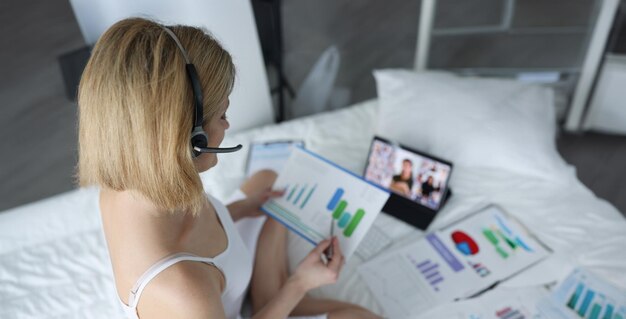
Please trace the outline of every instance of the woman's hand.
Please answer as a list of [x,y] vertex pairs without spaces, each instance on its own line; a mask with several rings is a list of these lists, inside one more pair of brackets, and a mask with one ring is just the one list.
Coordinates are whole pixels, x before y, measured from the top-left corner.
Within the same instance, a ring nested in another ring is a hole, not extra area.
[[280,197],[284,194],[284,190],[272,190],[271,188],[267,188],[253,193],[248,195],[245,199],[234,202],[228,205],[228,208],[232,216],[234,221],[247,217],[257,217],[263,215],[263,212],[259,209],[266,201],[272,198]]
[[[335,283],[344,264],[344,257],[341,251],[337,237],[332,237],[334,238],[325,240],[318,244],[301,262],[290,279],[296,281],[301,287],[307,291],[325,285]],[[320,257],[331,244],[333,247],[333,255],[331,260],[326,265]]]
[[272,190],[271,187],[252,194],[245,199],[245,207],[249,212],[248,217],[255,217],[259,216],[263,214],[260,208],[265,202],[272,198],[275,198],[283,196],[285,190]]

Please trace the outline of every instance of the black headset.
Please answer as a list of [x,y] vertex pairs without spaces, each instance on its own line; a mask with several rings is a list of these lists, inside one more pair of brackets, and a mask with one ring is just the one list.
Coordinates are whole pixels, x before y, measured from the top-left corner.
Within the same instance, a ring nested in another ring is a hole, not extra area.
[[183,55],[186,63],[186,71],[192,87],[195,113],[194,111],[194,125],[191,134],[191,142],[192,157],[196,157],[203,153],[228,153],[235,152],[241,149],[242,145],[240,144],[234,147],[222,148],[213,148],[207,147],[208,143],[208,137],[202,126],[203,116],[203,101],[202,88],[195,67],[191,62],[186,51],[181,44],[177,36],[167,27],[161,26],[176,43],[177,46]]

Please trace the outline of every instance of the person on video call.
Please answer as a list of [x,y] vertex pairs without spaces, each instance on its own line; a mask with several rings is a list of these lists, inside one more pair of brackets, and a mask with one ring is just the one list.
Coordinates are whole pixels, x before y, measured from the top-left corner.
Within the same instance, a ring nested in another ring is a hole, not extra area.
[[402,166],[401,170],[399,174],[392,177],[392,182],[390,186],[390,189],[409,198],[413,184],[413,165],[412,161],[408,159],[404,159],[402,162]]
[[428,200],[432,200],[431,196],[435,191],[439,191],[441,187],[435,187],[434,184],[434,179],[432,175],[427,177],[426,181],[425,181],[421,184],[421,188],[420,192],[421,192],[422,199]]
[[[243,183],[228,206],[205,192],[199,174],[215,166],[218,160],[216,154],[202,152],[192,146],[191,134],[194,126],[207,134],[206,147],[219,148],[229,124],[226,116],[236,71],[231,57],[212,36],[197,28],[177,25],[168,27],[140,18],[131,18],[116,23],[103,34],[94,47],[79,86],[79,159],[77,176],[81,186],[96,185],[100,188],[100,212],[120,303],[130,318],[239,318],[243,300],[249,290],[253,318],[285,318],[289,316],[315,316],[319,318],[378,318],[359,306],[337,301],[313,298],[306,295],[309,290],[336,282],[344,261],[337,238],[324,240],[305,257],[292,274],[288,273],[286,249],[287,230],[275,220],[263,216],[259,208],[265,201],[282,193],[271,189],[277,174],[268,170],[259,172]],[[196,92],[201,91],[203,98],[194,93],[188,72],[189,63],[195,65],[199,81]],[[237,232],[242,222],[260,220],[255,232]],[[322,252],[331,245],[334,251],[333,258],[327,263],[321,259]],[[253,236],[254,245],[247,245],[246,236]]]

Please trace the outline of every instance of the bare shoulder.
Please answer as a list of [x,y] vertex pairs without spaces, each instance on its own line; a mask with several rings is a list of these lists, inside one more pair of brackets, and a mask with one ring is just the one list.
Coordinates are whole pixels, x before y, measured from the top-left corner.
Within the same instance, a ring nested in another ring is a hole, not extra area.
[[183,261],[172,266],[162,272],[147,285],[138,305],[139,316],[143,319],[164,318],[217,318],[221,319],[225,317],[221,296],[223,281],[220,271],[215,267],[199,262]]

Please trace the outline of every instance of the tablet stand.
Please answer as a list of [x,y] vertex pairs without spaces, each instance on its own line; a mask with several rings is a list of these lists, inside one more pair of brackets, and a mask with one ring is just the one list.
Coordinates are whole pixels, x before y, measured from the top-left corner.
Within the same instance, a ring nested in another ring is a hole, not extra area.
[[452,191],[449,187],[445,193],[440,206],[437,211],[417,203],[411,200],[392,192],[389,198],[383,208],[383,212],[407,223],[412,226],[425,231],[434,219],[436,215],[445,205],[452,195]]

